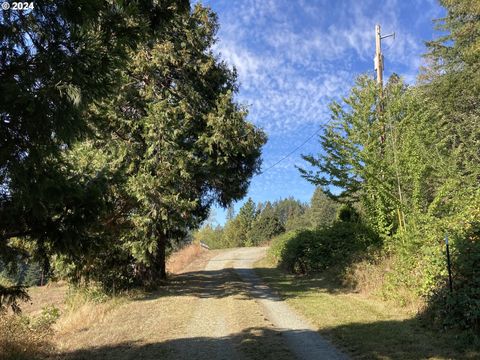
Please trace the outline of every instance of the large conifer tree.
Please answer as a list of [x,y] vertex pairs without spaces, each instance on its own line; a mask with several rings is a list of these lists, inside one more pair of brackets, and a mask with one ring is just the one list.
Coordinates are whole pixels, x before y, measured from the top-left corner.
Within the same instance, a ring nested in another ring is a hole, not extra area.
[[[97,226],[106,210],[105,203],[109,179],[101,171],[92,176],[75,171],[64,155],[77,142],[88,137],[93,126],[98,127],[103,119],[91,111],[93,104],[103,101],[116,93],[121,82],[120,74],[127,64],[128,52],[163,26],[164,21],[172,16],[171,1],[144,1],[140,2],[87,0],[77,1],[60,0],[56,1],[35,1],[33,9],[26,11],[4,10],[0,17],[0,255],[7,264],[14,265],[19,256],[26,255],[16,238],[31,244],[29,248],[45,259],[52,253],[81,253],[85,243],[92,240],[92,226]],[[4,291],[11,299],[13,292],[0,287],[0,296]]]
[[[102,254],[105,264],[117,254],[118,258],[116,274],[128,277],[135,276],[143,285],[153,285],[165,277],[165,257],[169,245],[205,219],[212,204],[217,203],[224,207],[245,195],[251,176],[260,168],[260,148],[265,141],[265,135],[246,120],[247,110],[235,102],[234,95],[237,90],[236,73],[214,55],[211,48],[215,40],[217,21],[213,12],[197,4],[192,10],[178,10],[170,22],[149,41],[130,53],[131,61],[128,68],[123,74],[123,86],[115,100],[99,105],[96,111],[107,120],[108,129],[99,129],[99,140],[82,143],[75,150],[73,161],[80,164],[77,171],[95,173],[107,167],[113,174],[111,192],[113,215],[103,230],[105,241],[93,245],[82,259],[68,259],[77,266],[77,273],[84,273],[105,283],[111,283],[111,279],[104,279],[103,266],[91,267],[91,258]],[[134,269],[132,273],[123,274],[126,269]]]

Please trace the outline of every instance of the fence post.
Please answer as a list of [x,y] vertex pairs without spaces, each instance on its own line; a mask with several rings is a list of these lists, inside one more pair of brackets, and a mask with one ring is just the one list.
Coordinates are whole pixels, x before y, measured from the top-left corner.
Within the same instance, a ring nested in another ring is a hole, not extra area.
[[448,235],[449,234],[445,233],[446,252],[447,258],[447,263],[449,279],[449,285],[450,293],[453,293],[452,272],[451,274],[451,263],[449,247]]

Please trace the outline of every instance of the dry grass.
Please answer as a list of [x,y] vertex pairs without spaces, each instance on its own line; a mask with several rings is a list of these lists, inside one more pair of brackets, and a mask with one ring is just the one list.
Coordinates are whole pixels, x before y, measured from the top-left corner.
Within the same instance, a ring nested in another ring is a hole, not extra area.
[[[352,264],[346,271],[343,277],[343,283],[357,293],[366,296],[373,296],[384,300],[387,298],[384,293],[384,286],[387,274],[389,274],[394,266],[395,258],[388,257],[380,260],[374,263],[370,261],[364,261]],[[422,311],[425,306],[425,302],[411,291],[405,287],[396,286],[395,291],[395,298],[399,300],[388,300],[398,307],[398,306],[410,313],[414,314]]]
[[174,253],[168,258],[166,266],[168,273],[173,274],[177,274],[181,273],[184,269],[204,252],[207,252],[198,244],[191,244]]
[[58,312],[64,308],[64,304],[67,287],[65,283],[52,283],[46,286],[29,288],[28,292],[31,298],[29,302],[21,304],[22,312],[21,316],[9,314],[0,315],[0,358],[5,360],[14,359],[18,360],[25,359],[42,359],[49,356],[52,352],[54,348],[52,342],[53,331],[51,326],[58,316]]
[[[165,287],[156,293],[112,299],[99,303],[84,301],[81,293],[74,297],[68,296],[67,312],[62,316],[54,326],[56,332],[54,341],[59,359],[113,359],[118,360],[131,359],[135,352],[135,358],[167,358],[170,351],[168,342],[180,337],[190,322],[199,299],[193,295],[183,294],[183,282],[174,278],[171,285]],[[189,247],[174,255],[169,261],[169,272],[178,271],[186,268],[190,271],[202,270],[207,260],[216,252],[204,251],[198,252],[198,248]],[[172,263],[176,268],[172,269]]]
[[113,309],[126,302],[126,299],[115,298],[103,303],[97,303],[89,301],[86,301],[82,304],[69,309],[63,314],[53,327],[57,336],[63,336],[88,329],[95,324],[102,322]]
[[54,306],[58,308],[63,311],[65,304],[65,299],[68,287],[67,282],[60,282],[48,283],[46,286],[38,287],[37,286],[28,288],[28,292],[31,298],[31,301],[21,305],[22,313],[26,315],[33,316],[40,314],[42,310],[46,307],[50,306]]
[[0,359],[7,360],[23,360],[42,359],[51,354],[53,350],[52,339],[52,332],[49,325],[35,319],[31,319],[27,317],[22,317],[15,315],[0,315]]
[[[189,323],[197,298],[188,296],[154,296],[153,300],[133,301],[133,296],[125,296],[110,298],[102,298],[92,289],[69,292],[67,283],[52,283],[46,286],[29,288],[31,301],[22,305],[23,313],[21,317],[8,315],[0,316],[0,359],[11,360],[36,359],[51,358],[55,354],[64,354],[91,347],[113,345],[133,340],[141,344],[164,341],[173,337]],[[213,253],[203,249],[198,244],[192,244],[173,254],[167,261],[167,271],[172,275],[201,268]],[[61,314],[59,319],[45,324],[45,309],[54,309]],[[179,308],[183,316],[178,318]],[[136,335],[132,335],[134,328]]]

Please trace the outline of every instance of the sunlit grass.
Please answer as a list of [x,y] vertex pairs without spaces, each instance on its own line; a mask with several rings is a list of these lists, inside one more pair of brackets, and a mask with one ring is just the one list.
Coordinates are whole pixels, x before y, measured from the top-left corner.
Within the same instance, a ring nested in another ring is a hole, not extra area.
[[356,293],[339,285],[327,275],[322,274],[306,277],[298,277],[287,274],[275,268],[268,260],[265,259],[256,264],[258,274],[295,309],[318,327],[319,332],[354,358],[365,359],[469,359],[480,358],[480,351],[472,345],[467,345],[463,334],[435,331],[427,328],[413,312],[386,302],[378,298],[364,294]]

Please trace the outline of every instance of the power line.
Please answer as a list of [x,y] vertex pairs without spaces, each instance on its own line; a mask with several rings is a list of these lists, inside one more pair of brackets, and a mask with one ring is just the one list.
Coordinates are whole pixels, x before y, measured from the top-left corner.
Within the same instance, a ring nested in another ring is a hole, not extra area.
[[279,160],[275,163],[264,170],[257,175],[258,176],[263,174],[276,166],[283,161],[289,157],[301,148],[310,140],[322,130],[331,120],[331,119],[324,124],[320,125],[319,129],[312,134],[303,142],[293,150]]

